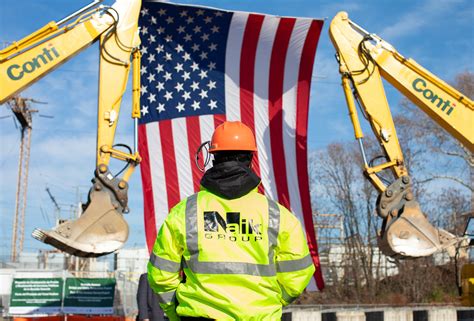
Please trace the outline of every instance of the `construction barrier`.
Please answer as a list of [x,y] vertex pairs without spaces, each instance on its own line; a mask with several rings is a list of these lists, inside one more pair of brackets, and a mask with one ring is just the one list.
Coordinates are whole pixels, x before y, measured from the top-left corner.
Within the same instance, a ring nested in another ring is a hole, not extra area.
[[366,316],[364,311],[342,311],[340,312],[336,312],[336,317],[337,321],[366,321]]
[[383,312],[384,316],[383,317],[384,321],[413,321],[413,311],[411,310],[393,309],[389,309],[391,310],[386,310]]
[[[14,317],[12,321],[127,321],[126,317],[120,316],[97,316],[93,315],[89,316],[79,315],[68,315],[64,316],[55,316],[33,317]],[[127,319],[130,320],[132,319]]]
[[61,316],[53,316],[55,317],[50,316],[48,317],[28,317],[30,318],[24,317],[15,317],[14,316],[13,321],[63,321],[65,317]]
[[383,307],[379,309],[365,309],[361,308],[357,309],[343,308],[335,308],[319,307],[321,308],[298,306],[286,308],[281,321],[474,321],[474,309],[459,307],[425,307],[409,308],[411,307],[399,308]]

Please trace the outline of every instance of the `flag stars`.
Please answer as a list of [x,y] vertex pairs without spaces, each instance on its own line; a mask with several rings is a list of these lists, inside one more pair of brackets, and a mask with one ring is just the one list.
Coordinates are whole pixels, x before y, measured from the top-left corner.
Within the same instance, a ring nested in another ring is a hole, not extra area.
[[192,40],[192,36],[189,34],[187,34],[182,38],[187,42]]
[[190,73],[188,72],[184,72],[182,76],[183,80],[185,81],[190,79],[191,77],[190,78]]
[[196,111],[198,109],[200,109],[200,102],[196,101],[194,101],[192,105],[192,108]]
[[150,54],[147,59],[149,63],[151,63],[155,61],[155,56],[154,54]]
[[168,72],[165,72],[164,78],[167,82],[168,81],[172,79],[172,74]]
[[176,109],[179,111],[177,112],[181,112],[185,110],[185,106],[184,104],[180,102],[176,107]]
[[209,49],[211,52],[217,50],[217,44],[213,43],[211,43],[208,48],[209,48]]
[[212,71],[212,70],[216,69],[216,63],[214,62],[210,62],[208,65],[208,69]]
[[210,100],[209,104],[208,105],[211,110],[215,109],[216,107],[217,109],[217,101],[213,100]]
[[164,45],[158,45],[155,50],[157,51],[157,53],[165,52],[164,51]]
[[207,52],[202,51],[200,55],[198,56],[202,59],[200,60],[204,60],[208,58],[207,53]]
[[148,99],[149,103],[152,103],[156,101],[156,95],[151,93],[150,94],[147,99]]
[[166,91],[165,96],[164,94],[164,98],[168,101],[172,99],[173,99],[172,92]]
[[206,98],[208,97],[207,92],[206,90],[201,90],[201,93],[200,91],[199,95],[201,98],[202,99]]
[[202,79],[207,78],[207,71],[203,70],[201,70],[199,74],[199,75],[201,78]]
[[193,90],[194,91],[199,89],[199,83],[197,82],[193,82],[193,85],[192,83],[191,87]]
[[175,49],[179,54],[181,52],[184,51],[183,46],[180,44],[179,43]]
[[176,71],[177,72],[183,71],[183,64],[181,63],[177,63],[177,64],[174,68]]
[[158,82],[157,86],[156,84],[156,88],[159,92],[163,90],[164,90],[164,83],[162,82]]
[[148,10],[149,9],[143,8],[140,13],[141,13],[142,16],[145,16],[149,14],[148,11]]
[[217,68],[217,63],[213,57],[222,49],[220,41],[216,41],[221,29],[219,17],[223,16],[225,12],[213,11],[198,8],[185,10],[183,7],[175,12],[164,9],[157,11],[146,13],[142,9],[141,16],[148,15],[144,20],[150,25],[140,28],[140,34],[146,45],[140,48],[147,66],[142,66],[140,71],[142,75],[143,82],[141,88],[142,101],[147,104],[142,106],[142,115],[163,117],[162,112],[181,116],[205,112],[210,113],[221,107],[214,95],[217,89],[219,82],[211,76]]
[[185,62],[192,59],[191,58],[191,57],[189,53],[185,52],[183,56],[182,57]]
[[150,73],[147,78],[149,83],[153,82],[154,80],[155,82],[155,75],[152,73]]
[[189,99],[191,99],[190,92],[184,91],[183,96],[182,94],[182,98],[186,101]]
[[195,62],[193,62],[192,66],[191,64],[191,68],[194,72],[195,71],[199,69],[199,65]]
[[164,70],[164,65],[160,64],[159,63],[155,69],[157,73],[163,72]]
[[158,103],[158,107],[155,109],[160,113],[162,112],[165,111],[165,107],[164,103]]
[[179,93],[179,92],[184,90],[183,87],[183,83],[179,83],[179,81],[174,88],[175,88],[178,93]]
[[208,84],[207,83],[207,87],[209,88],[209,90],[215,89],[216,87],[216,81],[212,81],[210,80]]
[[209,39],[209,34],[205,33],[201,36],[202,41],[205,42],[203,41],[208,41]]

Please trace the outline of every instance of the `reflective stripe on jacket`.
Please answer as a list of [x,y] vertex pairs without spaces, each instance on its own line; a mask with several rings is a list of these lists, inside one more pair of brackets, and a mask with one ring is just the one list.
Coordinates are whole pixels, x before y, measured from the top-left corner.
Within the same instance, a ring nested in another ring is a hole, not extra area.
[[[148,266],[148,278],[151,286],[160,299],[160,304],[171,320],[178,320],[177,315],[213,318],[219,320],[280,320],[282,312],[282,306],[290,303],[300,295],[309,282],[315,270],[300,223],[297,218],[284,207],[258,193],[256,189],[239,198],[228,200],[217,196],[206,190],[201,191],[182,201],[173,208],[159,231]],[[179,272],[182,267],[186,276],[186,282],[182,284]]]

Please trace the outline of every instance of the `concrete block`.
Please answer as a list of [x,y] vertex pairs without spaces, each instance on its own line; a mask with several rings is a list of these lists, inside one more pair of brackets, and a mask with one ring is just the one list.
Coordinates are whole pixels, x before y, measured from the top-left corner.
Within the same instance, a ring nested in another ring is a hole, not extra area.
[[292,314],[292,321],[322,321],[322,319],[321,312],[317,311],[293,311]]
[[437,309],[432,309],[428,310],[428,321],[448,321],[457,320],[457,311],[453,308],[441,308]]
[[366,320],[364,311],[339,311],[341,312],[336,312],[336,315],[337,321],[364,321]]
[[387,309],[389,310],[384,310],[384,321],[413,321],[413,314],[412,310],[404,309]]

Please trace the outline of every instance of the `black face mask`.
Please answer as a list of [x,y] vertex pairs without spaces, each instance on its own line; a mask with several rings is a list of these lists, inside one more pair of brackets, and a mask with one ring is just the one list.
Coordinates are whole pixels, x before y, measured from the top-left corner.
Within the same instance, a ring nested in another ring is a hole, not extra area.
[[201,181],[201,185],[213,193],[221,197],[228,199],[233,199],[238,198],[246,194],[259,185],[261,180],[251,169],[246,162],[241,162],[233,160],[231,161],[226,161],[215,164],[214,166],[205,173]]

